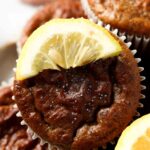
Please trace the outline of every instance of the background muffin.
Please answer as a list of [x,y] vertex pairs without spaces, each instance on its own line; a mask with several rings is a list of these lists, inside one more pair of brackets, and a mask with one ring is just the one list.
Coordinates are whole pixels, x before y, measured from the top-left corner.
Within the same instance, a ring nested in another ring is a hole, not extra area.
[[31,135],[28,135],[26,132],[26,127],[20,125],[21,118],[16,117],[16,113],[18,112],[18,108],[16,107],[15,106],[14,102],[11,97],[12,97],[12,92],[10,88],[11,87],[5,87],[0,89],[0,149],[3,150],[11,150],[15,149],[19,150],[47,150],[47,147],[45,146],[40,146],[38,140],[32,140]]
[[38,12],[27,22],[26,26],[25,26],[23,31],[18,45],[20,46],[18,47],[22,47],[22,46],[31,33],[40,26],[46,22],[54,18],[78,18],[82,17],[86,18],[86,16],[83,10],[81,5],[80,0],[55,0],[53,1],[52,1]]
[[128,37],[128,40],[133,40],[135,49],[136,48],[138,48],[139,44],[143,44],[142,45],[138,50],[138,51],[140,55],[149,42],[150,38],[150,1],[148,0],[113,0],[115,1],[107,0],[100,0],[96,1],[92,0],[82,0],[83,8],[84,6],[85,11],[89,17],[94,19],[96,21],[100,20],[101,21],[105,24],[109,24],[114,28],[118,28],[121,33],[125,33]]

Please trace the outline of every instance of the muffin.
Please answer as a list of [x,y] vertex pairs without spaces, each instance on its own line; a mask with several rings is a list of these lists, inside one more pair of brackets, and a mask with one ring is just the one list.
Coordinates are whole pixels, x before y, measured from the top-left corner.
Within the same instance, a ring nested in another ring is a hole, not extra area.
[[[122,132],[125,127],[129,124],[136,112],[139,102],[141,90],[139,69],[137,63],[132,53],[123,41],[114,34],[86,19],[57,19],[49,22],[35,31],[29,38],[24,46],[17,65],[16,79],[14,83],[14,88],[13,92],[16,102],[25,122],[35,133],[34,135],[45,141],[54,148],[65,150],[80,150],[84,149],[89,150],[103,146],[110,142]],[[34,55],[38,49],[40,44],[40,38],[42,41],[46,34],[51,37],[56,35],[55,32],[58,34],[56,40],[50,40],[52,45],[52,56],[50,49],[47,53],[47,57],[43,52],[46,52],[46,48],[51,48],[50,43],[46,39],[46,46],[42,45],[42,50],[33,63],[37,67],[43,67],[46,69],[39,70],[35,74],[35,70],[29,75],[27,71],[31,63],[29,57]],[[65,64],[71,64],[72,60],[73,59],[83,63],[82,65],[67,67],[64,66],[59,51],[59,47],[66,42],[70,43],[64,47],[66,48],[73,48],[73,51],[66,50],[65,55]],[[118,52],[112,53],[112,47],[108,51],[109,43],[112,39],[120,49],[119,54]],[[86,33],[88,39],[83,38],[83,42],[77,35],[79,34],[71,34],[74,30]],[[96,59],[92,56],[98,49],[104,49],[100,53],[104,56],[101,59],[99,57]],[[54,69],[50,68],[46,68],[45,63],[47,63],[47,59],[53,62]],[[62,33],[70,37],[66,38],[62,38],[58,36]],[[108,36],[107,45],[104,41],[103,36]],[[75,54],[76,49],[75,45],[80,49],[81,53],[78,52]],[[93,43],[96,37],[98,38],[99,43]],[[95,36],[99,31],[102,32],[101,36]],[[21,61],[26,57],[28,64]],[[101,41],[101,47],[94,49]],[[104,57],[108,52],[112,54],[108,56]],[[23,68],[25,68],[24,72],[18,71]],[[94,50],[90,52],[92,48],[88,48],[92,45]],[[25,76],[19,78],[23,72]],[[61,39],[66,39],[66,41],[61,42]],[[85,58],[90,55],[90,60]],[[87,45],[83,43],[87,40]],[[54,31],[54,33],[50,35],[49,34]],[[82,48],[78,45],[82,44]],[[57,51],[53,51],[56,47]],[[66,54],[70,54],[69,58]],[[55,57],[59,55],[59,59]],[[55,69],[59,66],[59,70]],[[73,28],[68,28],[69,25]],[[55,30],[59,28],[62,30]],[[87,51],[84,50],[88,47]],[[78,59],[75,58],[79,55]],[[45,28],[49,28],[46,31]],[[89,38],[92,38],[92,42]]]
[[36,5],[43,5],[48,3],[53,0],[21,0],[24,2],[28,4],[34,5],[38,6]]
[[40,26],[46,22],[54,18],[78,18],[82,17],[87,18],[81,6],[80,0],[56,0],[49,2],[49,4],[45,6],[34,15],[29,21],[24,28],[20,39],[18,45],[21,48],[19,48],[20,50],[26,40],[32,32],[38,28]]
[[82,0],[82,3],[86,13],[87,13],[90,18],[92,18],[96,21],[100,20],[101,21],[105,24],[110,24],[112,28],[116,28],[119,29],[119,32],[124,33],[128,36],[128,40],[133,40],[134,44],[134,47],[138,48],[139,44],[141,45],[138,50],[140,55],[144,53],[145,48],[149,42],[150,38],[150,1],[148,0],[114,0],[113,2],[110,0],[105,1],[103,0],[96,0],[98,1],[90,0]]
[[29,149],[32,150],[47,150],[46,146],[40,146],[38,140],[32,140],[31,136],[26,133],[26,127],[20,125],[21,118],[16,117],[16,113],[18,112],[18,108],[16,107],[15,106],[14,102],[11,98],[12,96],[12,92],[10,88],[11,87],[5,87],[0,89],[0,149],[3,150],[13,150],[15,149],[20,150],[18,149],[25,150]]

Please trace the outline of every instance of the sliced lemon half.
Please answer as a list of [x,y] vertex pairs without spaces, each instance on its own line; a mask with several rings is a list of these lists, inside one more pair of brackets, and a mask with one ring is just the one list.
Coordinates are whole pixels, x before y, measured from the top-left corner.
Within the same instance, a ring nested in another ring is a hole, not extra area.
[[128,127],[124,130],[116,146],[115,150],[150,150],[150,114],[146,115],[140,118],[135,121]]
[[21,80],[32,77],[36,75],[40,72],[45,69],[49,69],[60,70],[60,68],[68,69],[72,67],[73,68],[85,65],[89,63],[97,60],[101,58],[106,58],[115,56],[119,54],[122,50],[122,48],[117,40],[104,28],[86,19],[81,18],[79,19],[55,19],[48,22],[40,27],[35,31],[32,34],[28,39],[23,48],[17,64],[16,77],[17,80]]

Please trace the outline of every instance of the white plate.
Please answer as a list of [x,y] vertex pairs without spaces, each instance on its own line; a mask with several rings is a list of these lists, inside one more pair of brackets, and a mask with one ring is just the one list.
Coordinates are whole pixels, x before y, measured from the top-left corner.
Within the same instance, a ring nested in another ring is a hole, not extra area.
[[14,76],[14,73],[12,69],[16,66],[16,61],[17,57],[16,46],[15,42],[19,39],[21,33],[24,26],[31,17],[38,9],[38,7],[34,7],[29,5],[27,5],[21,2],[21,0],[1,0],[0,7],[0,83],[3,81],[8,82],[9,79],[13,76]]

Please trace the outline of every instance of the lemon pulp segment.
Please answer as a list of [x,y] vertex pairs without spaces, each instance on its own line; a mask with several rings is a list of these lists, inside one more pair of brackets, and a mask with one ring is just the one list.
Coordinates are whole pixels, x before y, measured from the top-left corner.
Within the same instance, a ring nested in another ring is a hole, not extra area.
[[85,65],[91,62],[98,60],[98,59],[112,57],[118,55],[122,50],[122,48],[117,40],[104,28],[86,19],[81,18],[79,19],[55,19],[48,22],[40,27],[35,31],[32,34],[28,39],[23,48],[21,53],[17,64],[16,79],[21,80],[32,77],[36,75],[44,69],[48,69],[61,70],[61,68],[67,69]]

